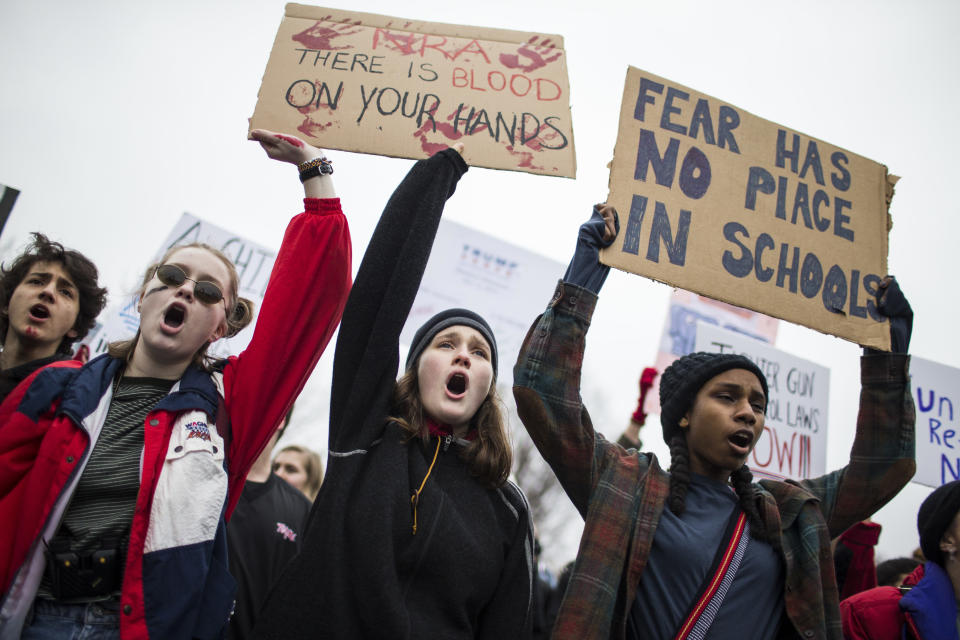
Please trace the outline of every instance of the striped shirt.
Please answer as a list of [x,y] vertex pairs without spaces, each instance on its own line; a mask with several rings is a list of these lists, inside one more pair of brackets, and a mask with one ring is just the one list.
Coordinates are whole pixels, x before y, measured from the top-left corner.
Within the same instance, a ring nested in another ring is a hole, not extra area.
[[[125,558],[131,524],[140,484],[140,462],[144,441],[144,421],[150,410],[168,393],[175,381],[152,378],[137,378],[123,377],[117,387],[101,432],[82,474],[71,502],[64,515],[52,546],[63,541],[68,543],[71,550],[83,555],[102,547],[120,549],[120,558]],[[54,598],[49,576],[45,574],[38,593],[39,597]]]

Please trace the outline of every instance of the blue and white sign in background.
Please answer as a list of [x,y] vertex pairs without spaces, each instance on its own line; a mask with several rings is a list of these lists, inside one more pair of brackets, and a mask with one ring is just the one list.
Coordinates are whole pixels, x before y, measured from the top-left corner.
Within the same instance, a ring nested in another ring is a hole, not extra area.
[[532,322],[546,307],[557,281],[564,273],[565,265],[466,226],[447,220],[441,221],[420,288],[401,336],[401,341],[409,344],[418,328],[437,312],[453,307],[467,308],[483,316],[492,327],[498,344],[499,358],[498,383],[512,386],[512,368],[524,337]]
[[926,486],[937,487],[948,482],[960,479],[960,393],[960,369],[916,357],[911,357],[910,371],[911,377],[911,390],[916,410],[916,451],[917,471],[912,481]]

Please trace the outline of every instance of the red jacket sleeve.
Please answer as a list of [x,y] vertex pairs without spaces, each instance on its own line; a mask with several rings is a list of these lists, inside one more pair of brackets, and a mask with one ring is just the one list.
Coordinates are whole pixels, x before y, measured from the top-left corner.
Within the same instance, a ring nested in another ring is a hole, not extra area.
[[866,590],[840,602],[840,609],[844,640],[900,640],[902,626],[904,619],[898,604],[901,597],[899,590],[893,587],[885,586]]
[[224,372],[224,398],[231,424],[228,454],[230,477],[228,515],[232,510],[240,494],[247,472],[300,392],[339,323],[351,285],[352,250],[348,227],[338,198],[325,199],[304,199],[305,211],[290,220],[272,272],[251,342],[239,356],[230,358]]

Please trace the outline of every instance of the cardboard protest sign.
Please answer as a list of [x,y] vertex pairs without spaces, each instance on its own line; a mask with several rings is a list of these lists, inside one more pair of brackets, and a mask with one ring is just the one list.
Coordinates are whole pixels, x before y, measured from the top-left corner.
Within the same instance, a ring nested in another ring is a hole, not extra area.
[[424,158],[461,140],[466,146],[465,158],[471,165],[574,178],[576,170],[569,102],[570,94],[562,36],[416,21],[373,14],[288,4],[269,59],[250,126],[298,134],[315,146],[414,159]]
[[[171,246],[202,242],[218,249],[230,258],[237,270],[240,281],[239,295],[255,302],[255,313],[258,314],[277,253],[228,230],[186,213],[180,219],[157,250],[152,259],[158,261]],[[101,316],[100,321],[82,342],[90,348],[91,357],[106,352],[109,342],[133,338],[139,326],[140,318],[137,312],[137,296],[132,296],[122,301],[119,306],[113,306]],[[215,358],[239,354],[250,342],[256,322],[255,318],[252,323],[235,336],[217,341],[210,346],[208,353]]]
[[826,452],[829,398],[829,369],[779,350],[739,333],[725,330],[710,324],[700,323],[697,329],[696,350],[720,353],[735,353],[745,355],[759,367],[767,379],[769,391],[764,429],[747,462],[754,475],[776,479],[791,478],[797,480],[820,476],[826,472]]
[[2,231],[20,192],[16,189],[0,184],[0,233]]
[[621,215],[621,230],[614,244],[600,254],[603,263],[879,349],[889,349],[889,328],[873,303],[877,285],[887,272],[888,206],[896,180],[883,165],[755,116],[743,110],[670,81],[631,67],[628,71],[621,109],[619,132],[610,174],[610,201]]
[[960,478],[960,369],[915,357],[911,357],[910,371],[912,392],[916,410],[916,451],[917,471],[912,481],[933,488]]
[[485,318],[493,330],[498,345],[499,359],[498,383],[512,386],[512,367],[532,319],[542,312],[558,280],[564,273],[565,265],[455,222],[442,219],[420,288],[401,335],[401,340],[409,343],[419,327],[437,312],[453,307],[464,307],[476,312]]
[[[780,321],[769,316],[731,305],[680,289],[675,289],[672,293],[654,367],[661,373],[673,362],[680,357],[696,351],[697,328],[701,323],[710,324],[771,344],[775,343]],[[657,381],[645,398],[644,411],[654,414],[659,413],[659,382]]]

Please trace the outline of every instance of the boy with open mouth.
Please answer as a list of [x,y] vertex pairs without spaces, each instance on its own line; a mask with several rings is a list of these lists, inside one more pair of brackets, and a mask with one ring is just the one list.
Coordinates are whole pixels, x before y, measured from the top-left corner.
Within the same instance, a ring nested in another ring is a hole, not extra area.
[[31,245],[8,265],[0,266],[0,340],[4,349],[0,353],[0,403],[23,380],[35,371],[53,362],[71,358],[72,345],[86,336],[106,302],[106,289],[99,286],[97,269],[93,262],[77,251],[68,249],[39,233],[34,233]]

